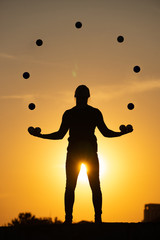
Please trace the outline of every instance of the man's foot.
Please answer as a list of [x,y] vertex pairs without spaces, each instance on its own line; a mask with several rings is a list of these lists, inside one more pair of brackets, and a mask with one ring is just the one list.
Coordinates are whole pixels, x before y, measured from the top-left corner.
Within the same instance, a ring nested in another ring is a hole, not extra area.
[[65,220],[63,224],[69,225],[72,224],[72,216],[65,216]]
[[101,215],[97,215],[99,216],[95,216],[95,224],[101,224],[102,222]]
[[66,221],[66,220],[62,223],[65,225],[71,225],[72,223],[72,221]]

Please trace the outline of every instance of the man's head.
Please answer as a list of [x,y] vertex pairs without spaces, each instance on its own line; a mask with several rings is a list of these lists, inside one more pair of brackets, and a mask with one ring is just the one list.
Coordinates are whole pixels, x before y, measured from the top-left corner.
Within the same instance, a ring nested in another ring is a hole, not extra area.
[[75,98],[87,98],[87,100],[90,96],[90,92],[88,87],[84,85],[80,85],[76,88],[75,92],[75,96],[74,94]]
[[83,106],[87,104],[88,99],[90,96],[90,92],[88,87],[84,85],[80,85],[76,88],[74,97],[76,98],[76,104],[80,106],[80,105],[84,105]]

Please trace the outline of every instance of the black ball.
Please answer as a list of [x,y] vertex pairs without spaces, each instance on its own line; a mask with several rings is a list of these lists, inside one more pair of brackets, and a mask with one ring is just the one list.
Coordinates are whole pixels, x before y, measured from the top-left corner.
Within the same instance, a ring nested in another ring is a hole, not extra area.
[[126,126],[125,125],[121,125],[119,128],[121,132],[126,132]]
[[41,132],[41,128],[37,127],[35,129],[36,134],[40,134]]
[[127,132],[132,132],[133,130],[133,126],[129,124],[125,127],[127,128]]
[[23,78],[26,79],[27,79],[31,76],[30,75],[28,72],[24,72],[23,74]]
[[136,73],[140,72],[140,70],[141,70],[139,66],[134,66],[133,71]]
[[75,25],[77,29],[78,27],[78,29],[82,27],[82,23],[80,22],[76,22]]
[[35,108],[35,104],[34,103],[30,103],[28,106],[28,107],[30,110],[34,110]]
[[133,110],[134,108],[134,104],[133,103],[129,103],[127,107],[128,107],[129,110]]
[[32,126],[28,128],[28,132],[32,135],[34,134],[34,126],[33,128]]
[[118,36],[117,39],[118,42],[121,43],[124,41],[124,37],[122,36]]
[[41,39],[38,39],[36,42],[37,47],[38,46],[42,46],[43,42]]

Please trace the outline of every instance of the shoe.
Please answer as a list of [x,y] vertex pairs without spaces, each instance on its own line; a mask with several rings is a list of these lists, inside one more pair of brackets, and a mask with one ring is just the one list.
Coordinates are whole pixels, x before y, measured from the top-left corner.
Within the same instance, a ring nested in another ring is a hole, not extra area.
[[66,221],[66,220],[62,223],[65,225],[71,225],[72,223],[72,221]]
[[65,216],[65,220],[63,224],[69,225],[72,224],[72,216]]
[[95,224],[101,224],[102,222],[101,215],[97,215],[99,216],[95,216]]

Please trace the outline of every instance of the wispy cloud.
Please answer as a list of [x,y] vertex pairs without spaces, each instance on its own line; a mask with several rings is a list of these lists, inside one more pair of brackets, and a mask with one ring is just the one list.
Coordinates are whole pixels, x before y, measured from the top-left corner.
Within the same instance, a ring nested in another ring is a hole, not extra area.
[[18,94],[16,95],[4,95],[0,96],[0,99],[3,100],[19,100],[28,101],[32,101],[36,99],[54,99],[54,96],[53,95],[45,94]]
[[16,57],[16,56],[11,55],[7,53],[0,53],[0,58],[10,59],[14,59],[15,61]]
[[130,91],[137,92],[142,92],[149,91],[153,90],[157,88],[160,88],[160,80],[148,80],[146,81],[141,81],[143,82],[139,81],[133,82],[129,85],[131,86],[127,86],[130,88]]
[[31,95],[6,95],[4,96],[0,96],[0,99],[9,100],[17,100],[15,99],[20,100],[18,99],[22,100],[26,100],[35,98],[35,96]]
[[[93,96],[94,98],[95,99],[108,101],[112,99],[121,97],[129,94],[136,93],[151,91],[155,90],[156,89],[160,89],[160,80],[148,80],[144,81],[137,81],[129,82],[125,84],[103,85],[97,85],[95,91],[93,88],[93,95],[92,93],[92,88],[91,91],[91,97]],[[73,91],[69,90],[64,90],[66,91],[59,90],[61,91],[58,91],[56,96],[54,96],[50,94],[26,94],[8,95],[0,96],[1,101],[2,100],[17,100],[32,101],[36,99],[53,99],[57,97],[57,96],[63,101],[70,103],[73,101],[73,97],[74,95]]]
[[110,100],[115,98],[120,97],[133,93],[138,93],[142,92],[151,91],[156,89],[160,89],[160,80],[148,80],[144,81],[135,81],[120,85],[108,85],[98,86],[96,87],[96,91],[94,94],[94,98],[101,100]]

